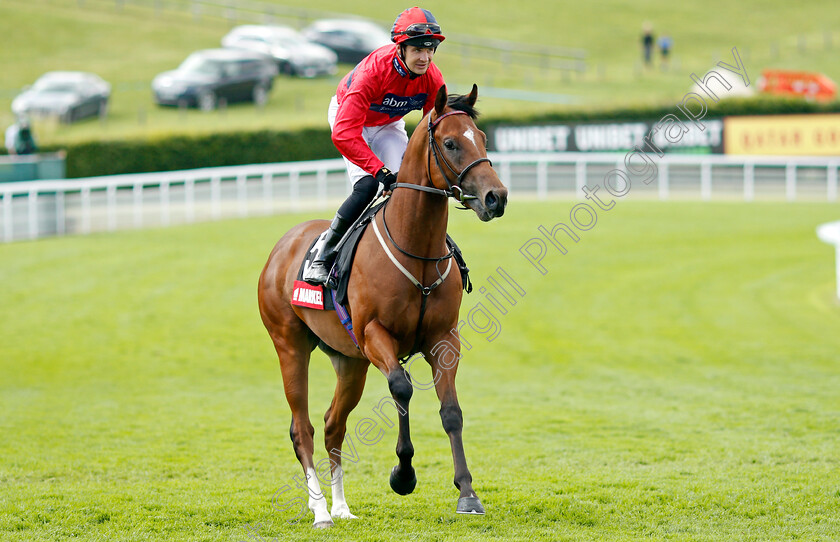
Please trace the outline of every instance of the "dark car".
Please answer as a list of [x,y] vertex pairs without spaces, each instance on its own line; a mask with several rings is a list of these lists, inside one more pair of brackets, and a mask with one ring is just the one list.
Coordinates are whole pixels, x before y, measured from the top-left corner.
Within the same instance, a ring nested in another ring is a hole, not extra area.
[[369,21],[358,19],[323,19],[314,22],[302,31],[302,35],[308,40],[330,48],[338,55],[339,62],[356,64],[374,50],[391,42],[389,33],[376,24]]
[[110,85],[98,76],[92,73],[73,71],[54,71],[45,73],[29,88],[16,97],[12,103],[12,111],[18,116],[56,116],[62,122],[68,123],[91,116],[100,116],[106,113],[111,90]]
[[152,85],[155,102],[160,105],[169,105],[190,107],[194,106],[206,111],[216,108],[222,100],[226,103],[242,101],[252,101],[258,105],[266,104],[278,68],[272,58],[265,55],[244,50],[228,49],[209,49],[193,53],[175,70],[162,73],[154,78]]
[[234,28],[222,38],[222,45],[227,48],[247,49],[272,56],[275,60],[281,73],[303,77],[314,77],[322,75],[334,75],[337,71],[336,63],[337,57],[333,51],[323,46],[306,40],[295,30],[287,26],[271,25],[242,25]]

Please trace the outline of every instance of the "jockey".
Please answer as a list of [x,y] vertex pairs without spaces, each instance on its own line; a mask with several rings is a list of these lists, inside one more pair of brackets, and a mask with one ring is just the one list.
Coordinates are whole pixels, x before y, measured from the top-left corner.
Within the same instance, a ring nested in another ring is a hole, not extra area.
[[408,141],[403,117],[411,111],[422,109],[424,116],[433,108],[437,91],[444,83],[441,73],[432,60],[438,46],[445,38],[434,16],[425,9],[413,7],[402,12],[395,21],[391,31],[392,43],[372,52],[341,80],[329,106],[328,119],[332,132],[332,140],[344,159],[353,187],[352,193],[339,208],[331,224],[320,252],[303,277],[307,282],[326,284],[336,253],[336,246],[346,232],[375,197],[381,184],[386,192],[390,190],[396,178]]

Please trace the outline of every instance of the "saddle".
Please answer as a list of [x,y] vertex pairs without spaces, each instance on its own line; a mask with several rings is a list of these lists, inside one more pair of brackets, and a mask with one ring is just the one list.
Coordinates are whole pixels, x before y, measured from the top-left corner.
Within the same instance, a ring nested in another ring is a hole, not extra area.
[[[377,212],[384,207],[388,199],[370,208],[353,224],[339,244],[338,252],[326,286],[309,284],[303,280],[304,273],[317,256],[326,236],[326,230],[313,240],[302,261],[295,281],[291,304],[298,306],[321,310],[335,310],[352,339],[356,342],[346,305],[348,297],[348,286],[357,245],[368,224],[372,221]],[[463,288],[468,294],[473,290],[469,275],[469,269],[458,246],[447,233],[446,244],[452,253],[461,275]]]

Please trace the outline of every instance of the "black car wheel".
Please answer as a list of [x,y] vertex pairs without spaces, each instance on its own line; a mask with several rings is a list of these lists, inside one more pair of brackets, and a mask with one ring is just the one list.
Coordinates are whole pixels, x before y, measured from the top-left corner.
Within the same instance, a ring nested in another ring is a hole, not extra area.
[[279,67],[279,72],[286,75],[292,76],[296,75],[294,67],[290,62],[284,62],[279,62],[278,69]]

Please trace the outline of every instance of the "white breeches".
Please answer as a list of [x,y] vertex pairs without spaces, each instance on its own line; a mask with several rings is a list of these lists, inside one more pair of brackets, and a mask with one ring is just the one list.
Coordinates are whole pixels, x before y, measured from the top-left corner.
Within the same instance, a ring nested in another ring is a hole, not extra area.
[[[408,142],[408,138],[403,118],[392,123],[381,126],[363,128],[362,133],[364,139],[373,152],[385,165],[389,170],[395,173],[399,171]],[[370,174],[344,157],[345,162],[350,180],[354,185],[359,179]],[[328,121],[332,131],[338,109],[337,97],[333,96],[328,111]]]

